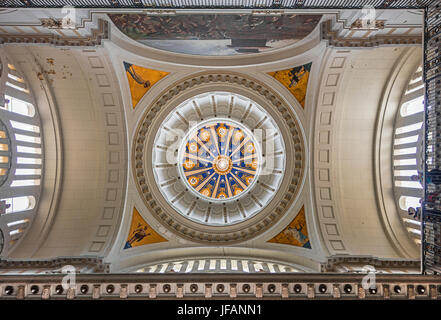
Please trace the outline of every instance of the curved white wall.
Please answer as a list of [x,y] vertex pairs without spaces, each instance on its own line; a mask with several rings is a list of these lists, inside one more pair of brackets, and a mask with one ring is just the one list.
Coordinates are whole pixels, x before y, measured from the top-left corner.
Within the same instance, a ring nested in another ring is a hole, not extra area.
[[335,195],[338,200],[338,213],[341,226],[341,235],[345,240],[346,252],[351,254],[368,255],[391,258],[405,258],[406,256],[396,249],[396,244],[389,238],[382,221],[380,210],[377,204],[377,196],[375,187],[374,162],[375,156],[374,149],[375,141],[376,123],[381,104],[389,79],[406,48],[383,47],[369,50],[354,50],[348,57],[338,98],[336,102],[336,114],[334,149],[332,160],[334,165],[333,170],[335,174],[334,187]]
[[[62,149],[58,150],[51,145],[51,153],[45,156],[53,159],[62,156],[62,181],[57,187],[60,193],[59,198],[52,200],[56,210],[54,216],[49,216],[47,211],[41,210],[38,216],[47,222],[43,229],[40,224],[32,227],[30,234],[10,258],[46,258],[60,256],[91,255],[103,255],[108,248],[118,227],[121,209],[124,202],[126,153],[125,123],[120,108],[120,96],[115,87],[113,69],[109,66],[105,53],[98,50],[64,49],[44,46],[32,47],[8,47],[9,52],[30,65],[28,69],[28,76],[34,83],[34,90],[38,91],[36,95],[47,95],[46,100],[40,99],[39,104],[53,103],[59,118]],[[53,175],[47,179],[55,179]]]

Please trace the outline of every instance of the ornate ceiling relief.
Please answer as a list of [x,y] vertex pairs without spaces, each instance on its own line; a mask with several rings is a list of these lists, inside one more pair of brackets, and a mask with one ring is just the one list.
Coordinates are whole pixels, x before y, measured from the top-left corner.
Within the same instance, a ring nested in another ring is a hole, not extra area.
[[264,231],[276,222],[291,206],[299,190],[303,175],[304,161],[304,145],[299,126],[291,107],[286,105],[272,90],[257,82],[242,75],[219,72],[215,74],[203,74],[182,80],[161,94],[147,109],[136,131],[133,149],[133,168],[138,189],[148,209],[161,223],[184,238],[199,242],[229,243],[247,240]]
[[[109,29],[108,22],[101,19],[98,19],[97,25],[93,25],[89,30],[82,29],[75,27],[72,28],[64,25],[62,19],[48,18],[50,19],[41,19],[40,25],[4,25],[0,23],[0,44],[14,43],[27,44],[48,44],[58,46],[83,47],[83,46],[92,47],[101,45],[103,40],[107,40],[109,37]],[[22,32],[20,32],[13,27],[19,27]]]
[[134,206],[131,224],[130,228],[124,248],[125,249],[133,248],[139,246],[150,244],[164,242],[168,241],[160,235],[154,230],[150,227],[142,217],[136,208]]
[[132,101],[132,107],[135,108],[140,100],[151,87],[157,82],[170,73],[168,72],[160,71],[137,66],[127,62],[124,62],[124,65],[129,85]]
[[353,23],[350,28],[346,28],[338,24],[334,24],[329,20],[321,23],[321,39],[327,42],[327,45],[331,47],[346,48],[370,48],[382,46],[399,45],[413,45],[420,46],[422,43],[422,33],[421,26],[405,26],[407,25],[400,26],[392,23],[390,26],[385,27],[385,22],[380,20],[374,20],[375,24],[364,26],[365,22],[358,20]]
[[292,68],[267,73],[276,79],[286,87],[294,96],[304,109],[305,103],[306,95],[308,87],[308,81],[312,63],[309,63],[304,65]]
[[274,243],[284,244],[291,245],[311,249],[306,222],[304,206],[302,207],[296,216],[288,226],[282,231],[277,235],[267,242]]
[[[251,189],[258,176],[259,163],[261,162],[261,153],[258,149],[258,143],[252,133],[239,123],[219,119],[197,126],[184,140],[184,144],[181,148],[181,154],[177,157],[183,161],[179,166],[180,172],[190,189],[196,192],[196,194],[209,200],[219,201],[232,200],[240,196]],[[200,151],[199,147],[205,149]]]
[[333,151],[331,142],[335,134],[336,110],[337,97],[340,92],[339,87],[343,82],[343,78],[345,67],[349,60],[350,51],[333,51],[324,69],[319,92],[319,100],[316,111],[316,121],[315,128],[316,135],[314,139],[314,170],[315,198],[320,225],[325,242],[328,249],[331,253],[344,253],[346,250],[346,245],[342,236],[341,227],[339,220],[337,197],[333,194],[336,192],[332,185],[333,178],[332,164],[333,160],[332,153]]
[[[200,223],[219,226],[235,224],[248,219],[262,210],[275,194],[281,181],[285,165],[284,144],[277,125],[269,114],[256,102],[240,95],[227,92],[214,91],[195,96],[179,105],[165,120],[155,139],[153,166],[156,181],[162,194],[180,214],[189,219]],[[170,169],[174,164],[177,168]]]

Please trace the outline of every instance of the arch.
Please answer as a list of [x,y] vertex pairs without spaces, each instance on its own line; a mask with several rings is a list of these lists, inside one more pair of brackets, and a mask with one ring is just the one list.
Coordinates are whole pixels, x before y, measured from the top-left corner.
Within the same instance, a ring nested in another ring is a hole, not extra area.
[[[421,207],[421,203],[423,194],[421,153],[423,136],[424,86],[421,64],[413,73],[410,78],[401,98],[400,106],[395,119],[395,127],[393,139],[393,160],[398,162],[393,166],[394,191],[396,204],[401,218],[410,238],[417,244],[421,244],[421,223],[417,214],[407,210],[413,208],[416,210]],[[399,163],[405,159],[406,163]]]
[[406,197],[414,197],[419,198],[422,188],[420,183],[411,179],[412,175],[418,174],[419,162],[416,155],[420,147],[420,131],[422,127],[421,113],[410,114],[414,111],[404,104],[418,97],[419,84],[421,73],[422,51],[418,48],[405,50],[397,62],[384,90],[379,114],[377,120],[375,138],[375,166],[376,192],[382,220],[386,233],[402,257],[415,259],[419,257],[420,251],[418,245],[419,235],[409,232],[408,228],[417,226],[417,223],[412,223],[408,221],[414,221],[402,207],[406,206]]
[[21,72],[3,49],[0,53],[3,71],[0,80],[0,115],[3,121],[0,131],[0,177],[6,177],[0,187],[2,213],[0,217],[0,226],[4,239],[2,255],[9,256],[27,232],[37,211],[42,188],[41,185],[43,164],[43,145],[40,119],[35,105],[34,98],[30,91],[28,84]]

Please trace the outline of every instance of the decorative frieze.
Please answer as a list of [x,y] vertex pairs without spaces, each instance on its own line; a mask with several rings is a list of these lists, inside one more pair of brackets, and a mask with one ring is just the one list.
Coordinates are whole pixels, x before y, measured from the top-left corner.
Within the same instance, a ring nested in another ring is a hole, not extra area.
[[15,273],[28,272],[32,271],[36,274],[41,273],[62,273],[61,268],[68,266],[73,266],[77,272],[88,273],[109,273],[109,263],[104,263],[102,258],[92,256],[86,257],[62,257],[44,260],[5,260],[0,259],[0,273]]
[[401,45],[417,45],[421,46],[422,42],[422,35],[379,35],[368,37],[359,37],[361,38],[339,36],[338,32],[332,30],[332,23],[329,19],[321,24],[321,40],[326,41],[328,46],[332,47],[341,48],[369,48],[382,46]]
[[[81,46],[90,47],[102,45],[102,40],[109,39],[109,29],[108,22],[101,19],[98,22],[98,29],[93,29],[89,37],[85,37],[61,36],[53,34],[42,34],[38,33],[20,34],[10,34],[0,33],[0,44],[14,43],[27,44],[47,44],[57,46],[71,46],[76,47]],[[51,22],[47,21],[42,23],[52,29],[57,28],[58,22],[55,20]]]
[[420,269],[420,260],[415,260],[383,259],[375,257],[369,256],[353,256],[338,255],[329,257],[327,262],[321,264],[321,272],[341,272],[342,269],[350,269],[357,268],[365,266],[370,266],[381,272],[385,272],[385,270],[393,270],[402,269],[410,271],[414,271],[414,273],[418,273]]

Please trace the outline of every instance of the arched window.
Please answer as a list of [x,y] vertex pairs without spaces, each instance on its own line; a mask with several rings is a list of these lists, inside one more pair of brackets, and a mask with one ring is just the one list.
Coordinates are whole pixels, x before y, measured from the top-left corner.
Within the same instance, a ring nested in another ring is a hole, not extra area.
[[[421,244],[421,223],[418,216],[418,208],[421,208],[421,200],[423,195],[421,154],[422,150],[424,105],[424,85],[422,77],[422,67],[420,66],[413,74],[403,95],[400,107],[396,117],[393,144],[393,171],[395,191],[395,197],[401,218],[410,236],[416,243]],[[409,214],[408,209],[414,207],[415,211],[411,209]]]
[[26,116],[33,117],[35,114],[35,109],[33,105],[33,104],[24,101],[14,97],[7,95],[5,95],[5,103],[3,108],[9,111],[20,114]]
[[22,197],[17,197],[4,199],[0,199],[0,201],[5,201],[5,203],[10,206],[6,209],[5,214],[7,214],[19,212],[28,210],[32,210],[35,207],[36,201],[34,196],[24,196]]
[[407,102],[403,103],[400,109],[400,113],[402,117],[407,117],[420,112],[424,111],[424,97],[419,96]]
[[399,199],[399,205],[401,209],[407,211],[409,207],[416,207],[420,206],[420,202],[418,202],[422,199],[418,197],[406,196],[401,196]]
[[149,265],[138,268],[134,272],[141,273],[282,273],[301,272],[301,270],[296,267],[272,261],[227,258],[221,258],[198,259],[194,260],[168,261]]

